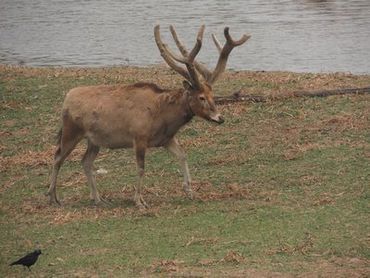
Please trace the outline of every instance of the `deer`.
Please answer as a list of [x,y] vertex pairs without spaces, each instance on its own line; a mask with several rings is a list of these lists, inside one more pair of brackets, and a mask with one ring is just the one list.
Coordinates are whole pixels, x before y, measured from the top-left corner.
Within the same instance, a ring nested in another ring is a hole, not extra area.
[[199,29],[194,47],[189,51],[179,39],[174,27],[170,25],[170,31],[180,54],[175,53],[162,41],[160,33],[160,25],[155,25],[154,30],[154,38],[161,55],[168,66],[183,77],[183,87],[179,89],[164,89],[155,84],[147,82],[140,82],[128,85],[124,84],[87,86],[73,88],[66,94],[62,108],[62,125],[57,137],[57,143],[52,170],[50,186],[47,192],[50,204],[61,205],[56,193],[57,176],[62,164],[79,142],[83,139],[87,139],[87,148],[81,162],[90,188],[90,199],[97,205],[107,202],[98,194],[96,182],[93,172],[93,163],[99,152],[100,148],[119,149],[124,148],[133,148],[135,153],[138,175],[138,180],[134,187],[133,201],[138,208],[142,209],[149,208],[142,196],[142,191],[145,161],[145,155],[148,148],[164,147],[178,160],[183,176],[183,190],[188,198],[193,199],[190,175],[186,155],[175,136],[179,130],[195,116],[220,124],[225,121],[216,108],[212,86],[225,70],[229,55],[234,48],[245,43],[251,37],[245,34],[239,40],[235,40],[230,36],[228,26],[224,30],[225,42],[223,47],[214,34],[212,37],[219,53],[218,61],[213,71],[209,70],[205,65],[195,60],[201,48],[205,28],[204,24]]

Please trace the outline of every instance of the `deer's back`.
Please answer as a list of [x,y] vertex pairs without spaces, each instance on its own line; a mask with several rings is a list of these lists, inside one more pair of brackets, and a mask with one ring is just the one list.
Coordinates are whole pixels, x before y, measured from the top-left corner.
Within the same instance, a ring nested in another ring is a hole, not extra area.
[[68,92],[65,99],[63,107],[63,115],[77,125],[91,141],[97,145],[111,148],[128,147],[132,147],[133,139],[138,136],[144,137],[149,136],[153,123],[156,119],[159,107],[158,100],[159,94],[149,87],[142,87],[138,88],[131,86],[110,86],[105,85],[101,86],[77,87]]

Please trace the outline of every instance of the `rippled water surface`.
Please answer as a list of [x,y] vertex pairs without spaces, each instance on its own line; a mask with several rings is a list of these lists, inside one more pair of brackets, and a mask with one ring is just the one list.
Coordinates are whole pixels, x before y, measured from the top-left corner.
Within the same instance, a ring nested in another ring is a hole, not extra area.
[[253,36],[244,46],[233,50],[228,66],[235,69],[260,70],[279,70],[321,72],[343,71],[357,73],[370,73],[370,0],[334,0],[330,1],[310,0],[253,0],[249,1],[193,0],[181,1],[107,0],[103,1],[93,0],[0,0],[0,63],[15,64],[23,64],[33,66],[78,66],[147,65],[163,63],[154,42],[153,33],[153,26],[160,23],[164,39],[171,42],[167,26],[174,23],[178,33],[189,47],[194,43],[197,30],[202,23],[207,24],[203,47],[198,58],[209,65],[214,65],[218,55],[209,35],[214,32],[223,40],[223,26],[230,26],[231,34],[237,39],[244,32]]

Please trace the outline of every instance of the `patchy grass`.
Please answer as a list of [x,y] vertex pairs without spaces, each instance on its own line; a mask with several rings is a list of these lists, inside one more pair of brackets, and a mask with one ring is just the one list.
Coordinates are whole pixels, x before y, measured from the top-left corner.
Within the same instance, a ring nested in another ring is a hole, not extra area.
[[[88,277],[95,276],[226,276],[240,277],[293,276],[362,277],[370,274],[369,231],[370,132],[370,99],[369,95],[333,96],[326,98],[286,98],[265,103],[241,103],[219,107],[227,121],[219,127],[196,118],[180,132],[178,137],[187,151],[196,199],[192,201],[186,199],[181,189],[182,178],[175,160],[163,150],[152,150],[148,153],[144,195],[151,208],[146,211],[137,211],[131,200],[136,173],[132,150],[103,150],[96,162],[96,169],[105,169],[109,173],[97,175],[98,187],[105,198],[113,204],[107,207],[95,207],[90,204],[88,187],[79,162],[86,145],[81,144],[62,168],[57,189],[64,207],[50,207],[44,194],[47,190],[54,147],[54,137],[60,125],[59,115],[64,95],[70,88],[81,85],[108,83],[129,83],[141,80],[155,82],[163,86],[174,87],[182,80],[167,68],[120,68],[98,69],[32,68],[0,66],[0,231],[1,235],[0,273],[7,277],[22,277],[27,273],[20,267],[8,267],[11,261],[31,250],[41,247],[43,254],[31,272],[39,277],[62,276]],[[289,94],[294,91],[361,87],[370,86],[370,76],[358,76],[347,74],[302,74],[278,72],[227,72],[215,88],[216,94],[227,95],[235,91],[274,95]]]

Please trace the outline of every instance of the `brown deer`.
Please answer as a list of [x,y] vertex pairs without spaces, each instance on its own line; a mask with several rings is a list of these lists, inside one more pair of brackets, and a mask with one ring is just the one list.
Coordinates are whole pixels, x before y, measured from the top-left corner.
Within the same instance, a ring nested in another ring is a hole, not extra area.
[[[204,29],[204,25],[200,27],[195,45],[190,53],[179,40],[174,28],[170,25],[170,30],[181,55],[174,54],[161,39],[159,25],[154,28],[155,40],[161,55],[170,67],[184,77],[183,88],[179,89],[163,89],[152,83],[138,83],[131,85],[108,85],[81,87],[74,88],[68,92],[65,98],[62,111],[62,127],[59,133],[57,149],[55,154],[50,186],[48,192],[51,204],[60,204],[56,194],[56,183],[59,170],[63,162],[75,147],[83,138],[87,138],[87,149],[82,160],[83,167],[91,190],[90,196],[97,205],[103,201],[97,192],[96,183],[93,173],[93,163],[101,147],[110,148],[134,148],[137,163],[139,180],[135,188],[134,202],[140,209],[148,206],[142,197],[141,192],[144,170],[144,161],[147,148],[154,147],[164,147],[178,158],[184,177],[183,188],[188,197],[192,199],[191,180],[185,154],[175,137],[178,130],[192,119],[195,115],[210,121],[220,124],[224,122],[223,118],[217,111],[213,98],[212,85],[225,69],[228,57],[233,48],[242,44],[251,36],[244,35],[240,40],[234,41],[229,34],[229,28],[225,28],[224,33],[226,41],[222,48],[214,35],[213,38],[220,54],[217,65],[212,73],[202,64],[194,61],[201,48]],[[202,82],[198,73],[203,77]]]

